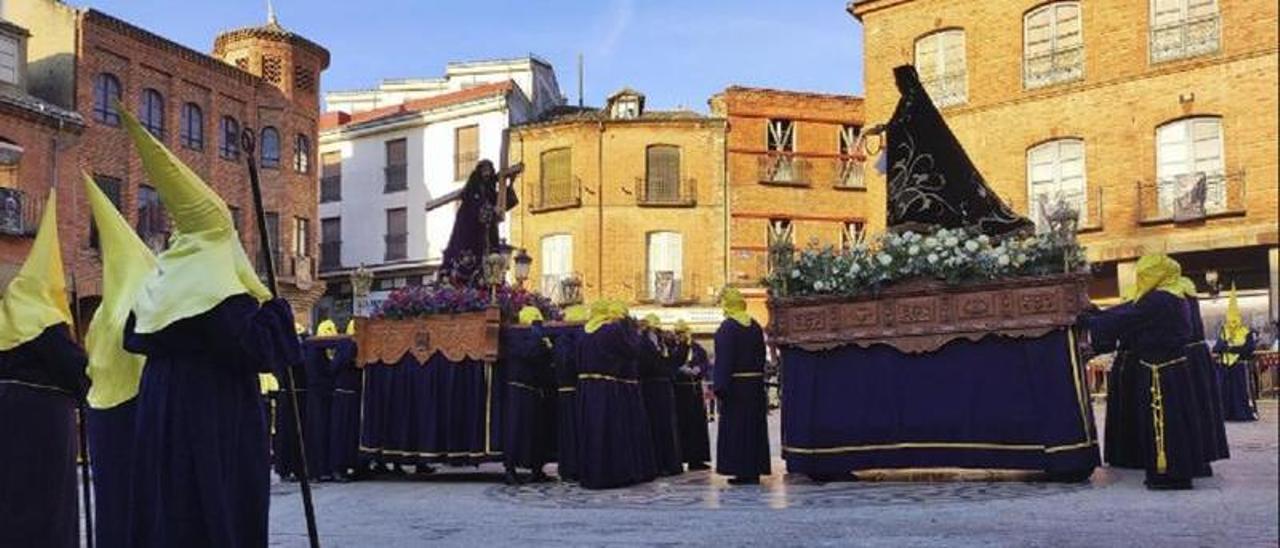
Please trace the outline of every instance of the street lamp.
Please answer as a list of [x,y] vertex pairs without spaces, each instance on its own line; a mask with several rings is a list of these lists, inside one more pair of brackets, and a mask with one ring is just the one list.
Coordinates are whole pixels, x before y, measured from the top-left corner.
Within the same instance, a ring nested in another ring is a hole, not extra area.
[[528,279],[530,273],[532,258],[523,247],[517,250],[514,259],[514,274],[518,287],[523,288],[524,284]]
[[1216,297],[1220,291],[1219,278],[1219,272],[1215,269],[1209,269],[1204,273],[1204,278],[1209,290],[1210,295]]

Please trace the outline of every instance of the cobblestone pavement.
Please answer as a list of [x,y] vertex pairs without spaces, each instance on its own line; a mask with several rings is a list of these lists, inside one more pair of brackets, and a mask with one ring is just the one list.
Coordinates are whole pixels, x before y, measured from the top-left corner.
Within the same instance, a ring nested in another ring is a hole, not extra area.
[[[1142,487],[1143,472],[1100,468],[1088,483],[1070,485],[1007,481],[809,483],[804,477],[786,476],[783,462],[775,457],[774,474],[757,486],[731,487],[722,478],[702,471],[627,489],[589,492],[560,482],[516,487],[500,485],[499,467],[444,469],[424,481],[398,480],[316,485],[314,492],[324,546],[636,545],[903,546],[1275,546],[1279,543],[1277,409],[1275,401],[1262,403],[1263,421],[1227,424],[1233,458],[1215,465],[1215,477],[1197,481],[1194,492],[1151,492]],[[305,546],[306,538],[296,483],[273,485],[271,524],[273,546]]]

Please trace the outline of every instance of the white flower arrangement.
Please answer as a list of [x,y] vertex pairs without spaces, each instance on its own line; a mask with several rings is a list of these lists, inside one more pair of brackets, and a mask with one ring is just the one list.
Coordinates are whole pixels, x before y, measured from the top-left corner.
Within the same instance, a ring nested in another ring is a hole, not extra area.
[[1043,236],[1010,236],[996,240],[973,229],[940,229],[926,236],[909,230],[901,233],[886,232],[869,241],[861,240],[846,248],[821,247],[815,242],[797,253],[793,250],[770,250],[776,259],[784,260],[789,268],[774,270],[764,282],[775,296],[838,295],[854,295],[872,292],[892,283],[915,278],[939,279],[952,284],[1015,277],[1079,271],[1086,266],[1084,252],[1072,234]]

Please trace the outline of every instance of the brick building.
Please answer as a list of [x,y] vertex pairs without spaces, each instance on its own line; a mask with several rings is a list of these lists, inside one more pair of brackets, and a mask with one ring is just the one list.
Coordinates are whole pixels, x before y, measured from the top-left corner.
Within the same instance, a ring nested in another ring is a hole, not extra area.
[[[1240,288],[1259,328],[1277,311],[1277,4],[1267,0],[1152,0],[1046,1],[1040,0],[855,0],[847,8],[863,25],[868,122],[881,123],[890,117],[898,96],[891,73],[893,66],[913,62],[951,128],[999,194],[1018,211],[1038,219],[1041,203],[1070,203],[1081,212],[1081,238],[1098,269],[1091,295],[1101,299],[1115,298],[1132,281],[1134,261],[1145,252],[1164,251],[1178,259],[1202,291],[1216,292],[1234,283]],[[871,187],[883,189],[883,177],[872,173]]]
[[716,293],[726,280],[727,217],[724,182],[725,120],[686,111],[646,110],[644,95],[626,88],[612,95],[603,109],[561,108],[536,122],[513,128],[509,161],[525,163],[525,171],[518,181],[521,204],[509,217],[513,245],[526,249],[533,259],[530,284],[561,301],[575,301],[574,280],[580,282],[579,296],[586,301],[604,297],[627,300],[638,317],[655,312],[667,322],[684,319],[700,330],[713,329],[721,317],[714,305]]
[[752,314],[763,322],[767,317],[764,290],[758,282],[768,273],[768,249],[771,242],[786,240],[801,248],[815,241],[821,245],[843,245],[858,237],[872,221],[883,227],[883,192],[869,191],[863,176],[864,162],[857,145],[864,123],[862,98],[782,90],[731,87],[709,99],[712,115],[727,120],[725,160],[729,205],[729,283],[742,288]]
[[[27,30],[0,18],[0,289],[5,288],[27,257],[50,190],[62,181],[76,181],[75,150],[84,127],[83,121],[79,115],[31,95],[27,90],[27,40],[30,34]],[[64,196],[59,213],[60,219],[74,215],[71,205]]]
[[[5,17],[32,30],[29,45],[29,88],[32,94],[61,107],[78,112],[86,123],[75,162],[93,177],[148,243],[158,250],[165,247],[170,225],[153,188],[147,185],[142,166],[120,124],[119,108],[128,109],[228,202],[249,256],[260,254],[245,160],[236,142],[241,129],[255,132],[265,208],[282,295],[291,301],[299,318],[306,318],[324,288],[315,280],[317,186],[315,151],[318,124],[320,75],[330,61],[326,49],[282,27],[272,14],[265,25],[228,31],[217,35],[211,55],[196,51],[94,9],[76,9],[56,0],[31,0],[4,4]],[[82,306],[91,307],[100,289],[100,268],[88,210],[76,176],[58,180],[70,208],[60,219],[65,253],[73,259]]]

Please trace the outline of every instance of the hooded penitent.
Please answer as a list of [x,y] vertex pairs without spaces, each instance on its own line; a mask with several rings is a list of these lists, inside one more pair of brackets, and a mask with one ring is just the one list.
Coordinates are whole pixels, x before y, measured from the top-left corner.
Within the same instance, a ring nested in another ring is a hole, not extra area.
[[137,293],[148,278],[154,274],[157,262],[153,254],[94,181],[86,174],[83,179],[98,236],[103,266],[102,287],[102,301],[89,324],[85,340],[89,360],[88,375],[92,380],[92,386],[88,394],[88,404],[97,409],[107,409],[128,401],[137,395],[145,357],[125,351],[123,344],[124,327]]
[[212,189],[137,122],[131,114],[121,109],[124,124],[141,158],[147,178],[157,191],[161,201],[174,225],[174,232],[169,242],[169,248],[158,256],[158,268],[145,282],[133,306],[136,321],[135,332],[142,334],[156,333],[176,321],[196,316],[213,308],[229,297],[247,293],[263,303],[271,297],[270,291],[260,281],[241,244],[226,204]]
[[45,206],[38,232],[29,254],[21,269],[0,297],[0,351],[10,350],[41,335],[47,328],[59,324],[74,325],[68,304],[66,281],[60,251],[56,211],[57,207],[56,192],[51,190]]
[[1160,290],[1168,292],[1179,297],[1184,297],[1184,288],[1181,282],[1181,265],[1163,253],[1146,254],[1140,258],[1136,266],[1136,279],[1133,299],[1138,300],[1151,291]]
[[[1234,283],[1229,293],[1227,311],[1222,334],[1228,345],[1234,347],[1245,345],[1249,331],[1244,324],[1238,301],[1237,291]],[[1239,355],[1231,352],[1222,352],[1222,359],[1224,364],[1229,366],[1234,364],[1239,359]]]
[[539,323],[544,321],[542,313],[538,308],[531,306],[524,306],[518,313],[518,318],[519,324],[527,326],[535,323]]
[[324,319],[318,326],[316,330],[316,335],[321,337],[330,336],[336,336],[338,333],[336,325],[334,321],[330,319]]
[[722,297],[722,308],[725,316],[744,326],[750,326],[752,322],[752,318],[748,315],[745,299],[740,291],[735,288],[728,288],[724,290]]
[[564,321],[568,323],[584,323],[590,319],[591,315],[591,310],[587,306],[580,304],[569,306],[564,311]]

